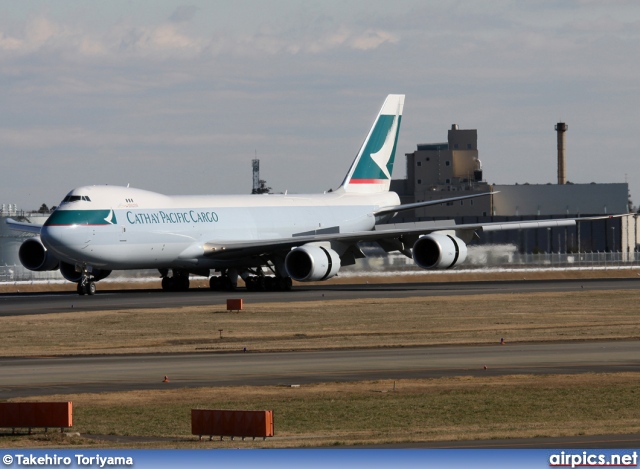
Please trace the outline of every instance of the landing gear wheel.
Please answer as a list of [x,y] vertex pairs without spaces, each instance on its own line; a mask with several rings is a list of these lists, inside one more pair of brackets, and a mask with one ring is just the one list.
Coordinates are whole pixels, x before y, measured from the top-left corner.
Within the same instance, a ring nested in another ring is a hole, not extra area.
[[222,283],[223,285],[223,289],[227,291],[235,291],[237,287],[237,285],[233,283],[232,282],[229,278],[225,276],[223,279]]
[[86,293],[91,296],[95,295],[96,291],[96,287],[95,282],[91,281],[89,281],[86,286]]
[[77,293],[82,296],[86,294],[86,289],[82,282],[79,282],[77,285]]
[[266,278],[261,276],[259,276],[255,278],[254,286],[254,290],[262,292],[262,291],[266,291],[267,287]]
[[268,291],[272,291],[276,290],[276,278],[272,276],[268,276],[264,278],[263,282],[264,286],[263,290]]
[[171,277],[167,276],[168,270],[163,268],[160,272],[162,276],[161,284],[163,291],[188,291],[190,284],[189,273],[185,271],[181,270],[173,270]]
[[[216,291],[236,291],[237,287],[237,282],[238,276],[235,270],[230,274],[228,270],[223,270],[219,276],[214,276],[210,277],[209,284],[211,290]],[[248,291],[252,287],[247,286]],[[248,277],[245,280],[245,284],[247,283]]]
[[280,290],[285,291],[290,291],[292,288],[292,279],[289,277],[281,277],[277,279],[277,283]]
[[220,277],[214,276],[212,276],[209,281],[209,285],[211,290],[216,291],[223,289],[221,288],[222,286]]

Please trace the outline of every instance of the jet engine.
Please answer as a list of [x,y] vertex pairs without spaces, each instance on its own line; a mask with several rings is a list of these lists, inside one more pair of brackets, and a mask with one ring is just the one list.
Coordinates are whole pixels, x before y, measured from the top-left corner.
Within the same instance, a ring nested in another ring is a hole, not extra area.
[[462,240],[455,236],[439,233],[434,233],[418,238],[412,249],[414,262],[420,267],[424,269],[448,269],[465,260],[467,255],[467,246]]
[[82,273],[81,272],[77,272],[74,265],[64,262],[60,262],[60,272],[63,277],[68,281],[76,283],[80,282]]
[[[64,262],[60,262],[60,272],[63,277],[68,281],[76,283],[80,282],[82,276],[81,272],[76,271],[75,265],[68,263]],[[93,269],[91,273],[93,281],[98,281],[103,279],[110,275],[111,270],[107,270]]]
[[34,271],[45,271],[56,270],[59,265],[59,260],[52,255],[45,247],[42,243],[39,237],[33,237],[25,240],[21,245],[18,253],[20,261],[25,268]]
[[316,245],[305,245],[292,250],[288,253],[285,259],[285,267],[289,276],[293,279],[299,281],[316,281],[329,279],[337,274],[341,266],[341,262],[338,253],[331,249]]

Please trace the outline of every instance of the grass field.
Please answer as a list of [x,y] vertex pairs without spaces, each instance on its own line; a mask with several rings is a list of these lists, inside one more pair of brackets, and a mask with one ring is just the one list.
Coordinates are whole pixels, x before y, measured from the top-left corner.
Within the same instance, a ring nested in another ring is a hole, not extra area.
[[[74,430],[83,436],[66,437],[56,433],[0,437],[3,447],[24,446],[71,446],[161,448],[228,448],[332,446],[411,442],[610,434],[640,432],[639,375],[630,373],[553,376],[509,376],[494,378],[473,377],[346,383],[326,383],[295,388],[271,387],[230,387],[51,396],[50,400],[71,400],[74,404]],[[190,408],[269,409],[274,411],[276,436],[265,441],[200,441],[190,434]]]
[[0,317],[0,327],[3,332],[2,356],[38,356],[88,354],[150,353],[241,350],[245,347],[251,351],[272,351],[400,346],[498,343],[503,337],[507,342],[610,339],[632,339],[640,337],[640,323],[636,309],[637,293],[634,289],[606,293],[587,291],[560,293],[496,294],[393,299],[347,300],[253,304],[248,296],[242,313],[226,312],[224,297],[216,296],[219,305],[175,308],[119,310],[87,313],[70,309],[64,313]]
[[[158,448],[331,446],[398,442],[462,440],[640,432],[640,373],[551,376],[460,377],[438,379],[316,384],[297,388],[271,387],[230,387],[53,396],[46,400],[71,400],[74,404],[74,429],[83,436],[65,436],[55,433],[0,437],[3,447],[149,447]],[[180,352],[237,350],[246,347],[253,351],[423,345],[497,343],[503,336],[508,343],[523,342],[617,339],[639,339],[640,333],[636,290],[608,292],[537,293],[366,300],[255,304],[248,300],[242,313],[228,313],[222,304],[204,307],[131,310],[90,313],[76,311],[64,313],[0,318],[4,356]],[[277,436],[266,441],[200,442],[190,434],[190,408],[273,409]]]

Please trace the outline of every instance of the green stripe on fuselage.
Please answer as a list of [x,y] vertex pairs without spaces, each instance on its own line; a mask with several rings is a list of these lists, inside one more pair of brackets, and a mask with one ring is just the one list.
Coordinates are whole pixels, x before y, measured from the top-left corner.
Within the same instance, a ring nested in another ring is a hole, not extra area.
[[47,220],[44,225],[47,226],[58,226],[81,225],[106,225],[117,224],[115,213],[112,213],[112,210],[56,210]]

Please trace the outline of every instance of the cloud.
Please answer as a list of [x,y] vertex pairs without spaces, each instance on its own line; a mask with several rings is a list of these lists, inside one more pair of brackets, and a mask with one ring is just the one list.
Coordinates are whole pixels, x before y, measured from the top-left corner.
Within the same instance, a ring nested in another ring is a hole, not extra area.
[[385,43],[395,44],[399,42],[399,38],[393,34],[386,31],[372,30],[368,30],[352,38],[350,42],[352,48],[360,50],[368,50],[375,49]]
[[180,23],[187,22],[192,20],[199,9],[197,6],[191,5],[184,5],[178,7],[172,14],[169,18],[169,21],[176,23]]
[[249,54],[258,51],[273,55],[286,54],[307,54],[312,55],[323,54],[342,50],[347,51],[369,51],[374,50],[386,43],[391,44],[396,44],[400,41],[399,37],[389,31],[373,29],[361,30],[344,25],[318,33],[312,31],[292,33],[291,31],[264,31],[254,35],[246,37],[236,44],[242,53]]
[[[81,26],[62,25],[42,16],[26,21],[22,34],[12,36],[0,31],[0,60],[3,52],[23,56],[33,55],[45,49],[50,53],[58,53],[67,58],[74,57],[110,57],[114,59],[143,58],[173,58],[197,55],[203,50],[205,43],[202,39],[192,37],[181,30],[181,23],[177,21],[168,22],[152,25],[132,26],[123,22],[115,24],[105,31],[97,32],[83,30]],[[182,17],[186,18],[187,14],[183,12]]]
[[174,132],[164,131],[155,133],[147,132],[128,133],[109,130],[95,130],[82,127],[48,127],[44,128],[12,129],[0,128],[0,137],[5,147],[29,149],[51,150],[56,147],[63,148],[75,147],[86,148],[111,147],[109,148],[140,146],[170,146],[181,147],[204,146],[210,147],[221,143],[230,144],[234,141],[249,138],[246,134],[239,135],[227,134],[216,135],[206,134],[187,134],[178,131]]
[[0,30],[0,61],[6,54],[28,56],[46,49],[48,54],[60,54],[67,58],[97,57],[120,61],[132,59],[181,59],[199,57],[211,57],[240,55],[246,57],[255,57],[265,53],[269,55],[314,55],[342,51],[366,52],[375,50],[385,44],[397,44],[401,40],[398,35],[382,28],[374,28],[353,24],[335,24],[331,21],[314,22],[306,27],[298,25],[294,28],[283,25],[279,27],[264,24],[253,33],[228,32],[223,29],[195,34],[188,25],[200,8],[189,5],[176,8],[166,21],[153,24],[134,24],[122,19],[102,30],[83,30],[83,24],[60,23],[44,16],[39,16],[26,20],[22,32],[11,35]]
[[12,37],[3,32],[0,32],[0,50],[15,52],[22,55],[31,53],[45,46],[52,46],[55,41],[68,40],[70,36],[69,32],[45,17],[39,16],[28,21],[24,26],[22,37]]
[[199,42],[178,31],[175,26],[168,24],[163,24],[142,33],[139,43],[137,44],[150,49],[159,51],[189,49],[196,51],[200,50],[200,46]]
[[0,50],[9,51],[19,51],[23,45],[23,41],[14,37],[7,37],[4,33],[0,32]]
[[577,19],[567,22],[566,27],[566,31],[571,31],[576,33],[593,35],[594,34],[605,34],[628,33],[632,34],[636,36],[640,35],[639,31],[640,25],[639,21],[633,21],[629,20],[625,21],[615,18],[609,15],[603,15],[593,18],[583,18]]
[[40,16],[30,21],[26,25],[25,32],[26,44],[30,44],[34,48],[40,47],[50,41],[64,38],[69,36],[69,33],[61,26],[44,17]]

